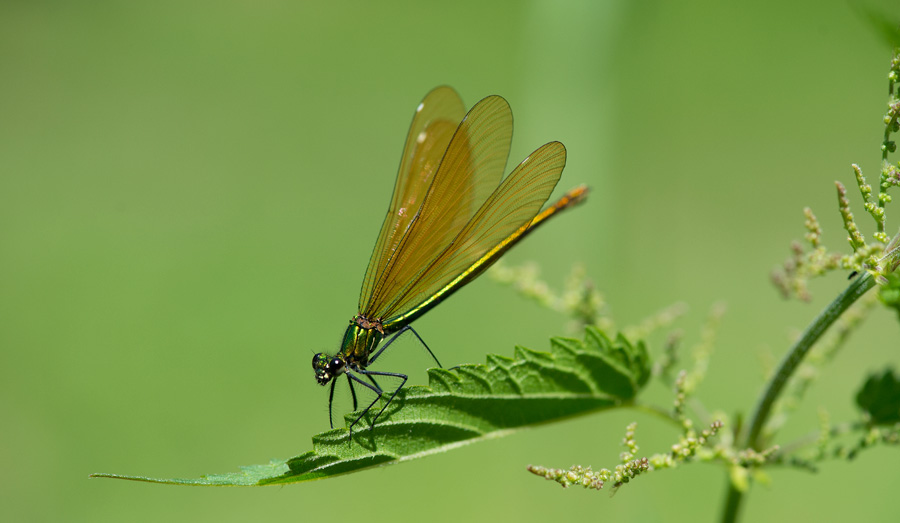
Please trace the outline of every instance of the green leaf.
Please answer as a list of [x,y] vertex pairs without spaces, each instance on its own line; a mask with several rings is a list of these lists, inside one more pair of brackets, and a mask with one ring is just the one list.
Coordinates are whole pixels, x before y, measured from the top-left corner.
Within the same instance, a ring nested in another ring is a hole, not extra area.
[[888,284],[879,287],[879,298],[887,307],[892,308],[897,312],[899,321],[900,319],[900,273],[894,272],[887,276]]
[[876,374],[871,375],[857,394],[856,401],[858,406],[869,414],[873,424],[880,425],[900,422],[900,380],[890,368],[880,376]]
[[[429,369],[429,387],[416,386],[402,389],[371,431],[362,420],[350,443],[348,429],[334,429],[313,437],[313,450],[296,457],[259,466],[242,467],[240,472],[205,476],[199,479],[161,479],[98,473],[91,476],[183,485],[223,485],[240,486],[290,483],[320,479],[442,452],[479,440],[503,436],[521,428],[621,406],[635,397],[650,376],[650,361],[644,342],[633,344],[621,336],[612,340],[596,328],[588,327],[585,340],[553,338],[549,354],[516,346],[514,359],[489,354],[485,365],[466,365],[451,369]],[[344,417],[346,422],[353,420],[357,414],[351,413]],[[381,408],[376,405],[367,417]]]

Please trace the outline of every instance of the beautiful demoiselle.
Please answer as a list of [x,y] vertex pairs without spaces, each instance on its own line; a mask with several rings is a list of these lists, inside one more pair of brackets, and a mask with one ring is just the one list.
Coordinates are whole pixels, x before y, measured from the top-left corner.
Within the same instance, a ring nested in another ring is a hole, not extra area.
[[[372,426],[409,378],[403,374],[367,369],[404,331],[411,330],[440,366],[434,355],[410,324],[490,267],[501,255],[550,217],[584,199],[588,189],[580,185],[542,212],[538,213],[556,185],[566,162],[566,150],[559,141],[545,144],[522,161],[510,175],[500,182],[508,157],[512,134],[512,116],[508,103],[500,96],[488,96],[466,113],[460,97],[452,88],[444,86],[430,91],[417,108],[405,144],[393,195],[363,282],[357,315],[352,318],[337,355],[315,354],[312,362],[318,384],[332,383],[329,395],[329,417],[333,428],[332,407],[337,376],[347,375],[355,411],[358,406],[353,381],[377,393],[375,398],[349,426],[350,430],[386,392],[376,383],[375,376],[397,378],[402,381],[371,421]],[[394,335],[379,348],[379,344],[389,335]]]

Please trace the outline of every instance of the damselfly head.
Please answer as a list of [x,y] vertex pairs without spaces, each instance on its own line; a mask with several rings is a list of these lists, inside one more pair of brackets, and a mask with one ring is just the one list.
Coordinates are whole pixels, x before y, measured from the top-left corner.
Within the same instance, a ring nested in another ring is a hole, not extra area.
[[315,374],[317,382],[321,385],[326,385],[329,381],[342,372],[345,364],[344,360],[338,356],[329,356],[323,353],[319,353],[313,356],[312,364]]

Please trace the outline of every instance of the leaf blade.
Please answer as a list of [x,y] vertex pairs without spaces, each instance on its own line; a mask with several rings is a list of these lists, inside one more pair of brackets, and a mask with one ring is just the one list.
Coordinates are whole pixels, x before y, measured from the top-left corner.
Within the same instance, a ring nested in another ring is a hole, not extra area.
[[[628,403],[644,384],[650,365],[643,342],[633,345],[622,337],[612,341],[596,328],[588,327],[585,341],[562,338],[551,339],[551,352],[542,352],[516,346],[514,359],[490,354],[485,364],[465,365],[452,369],[428,369],[429,385],[409,387],[400,391],[372,430],[357,430],[350,445],[348,429],[332,429],[313,437],[313,450],[286,460],[276,460],[264,465],[241,467],[238,472],[209,475],[193,479],[162,479],[114,474],[95,474],[91,476],[166,484],[202,486],[250,486],[292,483],[323,479],[379,466],[411,460],[483,440],[505,436],[519,429],[619,407]],[[350,412],[345,418],[352,420],[356,414]],[[615,384],[597,382],[612,379]]]

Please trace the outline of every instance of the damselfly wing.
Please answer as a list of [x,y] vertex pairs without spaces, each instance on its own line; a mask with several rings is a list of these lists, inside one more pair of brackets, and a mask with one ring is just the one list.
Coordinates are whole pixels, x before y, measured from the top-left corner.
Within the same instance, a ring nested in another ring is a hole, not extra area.
[[433,353],[410,324],[490,267],[506,251],[549,218],[585,199],[587,187],[576,187],[541,213],[565,166],[566,150],[560,142],[551,142],[534,151],[501,182],[510,149],[512,133],[512,115],[508,103],[500,96],[488,96],[466,113],[459,95],[447,86],[432,89],[417,108],[406,141],[391,201],[363,281],[357,315],[350,320],[339,351],[333,357],[319,352],[312,360],[318,384],[331,384],[329,396],[329,417],[333,426],[332,405],[337,377],[346,375],[356,411],[355,382],[375,392],[375,399],[349,424],[350,431],[386,392],[376,381],[377,376],[402,380],[371,421],[372,427],[409,378],[403,374],[368,369],[401,333],[412,331],[440,367]]

